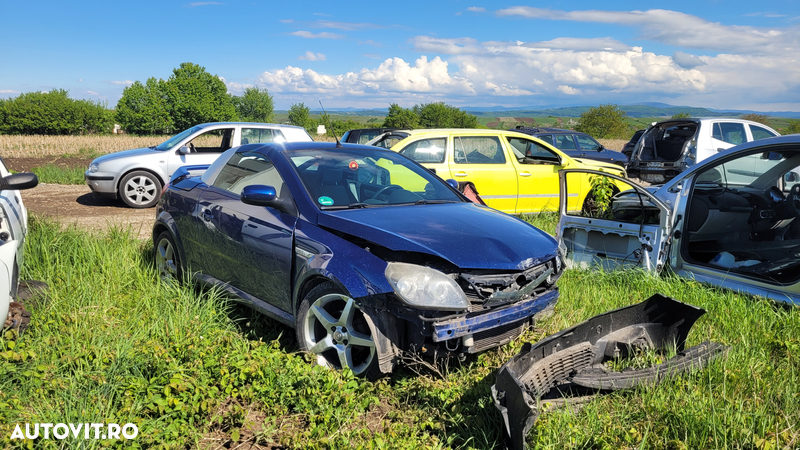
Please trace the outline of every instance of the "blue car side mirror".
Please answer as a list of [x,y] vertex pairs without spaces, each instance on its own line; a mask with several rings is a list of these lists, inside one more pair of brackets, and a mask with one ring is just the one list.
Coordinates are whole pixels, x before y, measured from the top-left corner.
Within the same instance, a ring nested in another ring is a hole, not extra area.
[[260,206],[271,206],[273,202],[277,199],[277,192],[273,186],[257,185],[248,185],[250,186],[245,186],[241,194],[241,200],[245,203]]
[[296,215],[296,209],[293,202],[288,199],[278,198],[276,190],[273,186],[259,185],[250,185],[243,188],[240,198],[243,203],[258,206],[271,207],[289,214]]
[[454,189],[458,190],[459,188],[458,182],[454,179],[447,179],[446,182],[449,185]]

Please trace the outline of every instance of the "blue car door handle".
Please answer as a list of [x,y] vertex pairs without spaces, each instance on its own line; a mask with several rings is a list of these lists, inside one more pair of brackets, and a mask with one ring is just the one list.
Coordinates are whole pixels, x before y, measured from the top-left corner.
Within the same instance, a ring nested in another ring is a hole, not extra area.
[[206,221],[210,221],[213,217],[213,216],[212,212],[208,209],[203,209],[201,212],[201,214],[202,218]]

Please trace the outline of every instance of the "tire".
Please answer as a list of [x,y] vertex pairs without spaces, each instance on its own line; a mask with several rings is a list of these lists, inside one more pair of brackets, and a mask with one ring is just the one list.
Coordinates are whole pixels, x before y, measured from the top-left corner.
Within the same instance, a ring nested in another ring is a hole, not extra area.
[[174,239],[169,231],[164,231],[158,235],[154,243],[154,258],[157,271],[158,270],[160,279],[167,284],[180,283],[182,280],[183,273],[177,248]]
[[340,369],[347,367],[357,376],[375,379],[380,375],[376,346],[364,312],[357,306],[354,300],[342,292],[331,282],[325,282],[312,289],[301,302],[297,313],[296,333],[301,350],[315,354],[318,365]]
[[119,186],[118,193],[120,198],[129,206],[133,208],[148,208],[154,206],[159,199],[162,188],[161,182],[156,175],[146,171],[133,171],[121,179]]

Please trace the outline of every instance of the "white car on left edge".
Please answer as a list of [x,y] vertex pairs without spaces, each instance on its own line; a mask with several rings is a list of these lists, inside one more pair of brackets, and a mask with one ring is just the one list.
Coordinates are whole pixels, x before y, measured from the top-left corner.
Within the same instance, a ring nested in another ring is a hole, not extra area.
[[158,200],[163,187],[169,180],[172,174],[180,167],[198,165],[208,165],[215,161],[221,153],[233,147],[247,144],[277,142],[309,142],[313,140],[303,127],[289,125],[237,122],[199,124],[174,136],[157,146],[123,151],[101,156],[93,160],[85,174],[85,181],[94,193],[117,199],[121,199],[129,206],[135,208],[146,208],[154,206]]
[[37,176],[32,173],[25,173],[11,174],[7,168],[4,161],[0,157],[0,331],[7,326],[16,329],[27,326],[29,315],[20,304],[13,303],[16,296],[19,283],[19,273],[24,257],[24,242],[27,231],[27,211],[22,201],[19,191],[37,186],[38,182]]

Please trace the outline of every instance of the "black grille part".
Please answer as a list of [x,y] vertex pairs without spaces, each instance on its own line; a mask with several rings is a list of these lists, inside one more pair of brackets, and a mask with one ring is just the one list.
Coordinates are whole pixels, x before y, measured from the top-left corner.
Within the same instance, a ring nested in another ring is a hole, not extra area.
[[469,353],[477,353],[485,350],[503,345],[509,342],[522,334],[529,319],[525,319],[520,321],[504,325],[484,331],[476,333],[473,338],[475,343],[467,349]]

